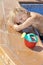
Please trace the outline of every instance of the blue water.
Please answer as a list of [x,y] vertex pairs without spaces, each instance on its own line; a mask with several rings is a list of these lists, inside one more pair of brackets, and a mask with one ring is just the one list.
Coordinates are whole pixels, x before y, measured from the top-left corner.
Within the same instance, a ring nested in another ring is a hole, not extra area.
[[43,4],[21,4],[21,6],[25,8],[29,11],[32,12],[30,11],[35,12],[42,14],[43,16]]

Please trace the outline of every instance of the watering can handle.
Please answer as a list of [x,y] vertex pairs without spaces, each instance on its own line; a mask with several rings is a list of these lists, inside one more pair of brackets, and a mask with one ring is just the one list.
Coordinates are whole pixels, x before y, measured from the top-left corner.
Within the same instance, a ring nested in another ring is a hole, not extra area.
[[34,36],[35,37],[35,41],[38,42],[38,36],[32,33],[31,32],[30,36]]

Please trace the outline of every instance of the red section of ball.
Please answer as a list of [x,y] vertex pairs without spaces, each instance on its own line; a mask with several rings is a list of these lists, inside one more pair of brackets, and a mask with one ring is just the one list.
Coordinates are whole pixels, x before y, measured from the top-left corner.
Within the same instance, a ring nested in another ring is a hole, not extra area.
[[36,42],[30,42],[25,39],[24,41],[26,46],[30,48],[34,48],[36,44]]

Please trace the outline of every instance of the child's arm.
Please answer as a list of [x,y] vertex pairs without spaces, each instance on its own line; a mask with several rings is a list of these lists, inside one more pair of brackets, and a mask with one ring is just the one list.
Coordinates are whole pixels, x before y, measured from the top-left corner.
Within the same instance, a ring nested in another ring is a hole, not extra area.
[[32,16],[28,18],[25,22],[19,25],[15,25],[13,26],[16,31],[19,31],[24,29],[25,28],[26,28],[31,25],[34,24],[36,16],[37,15],[33,16]]

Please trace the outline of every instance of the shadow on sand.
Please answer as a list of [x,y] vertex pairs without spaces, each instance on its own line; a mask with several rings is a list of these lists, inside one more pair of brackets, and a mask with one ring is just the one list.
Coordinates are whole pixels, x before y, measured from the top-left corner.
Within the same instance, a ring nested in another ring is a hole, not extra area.
[[43,47],[39,46],[36,46],[33,50],[32,48],[33,51],[40,52],[43,50]]

